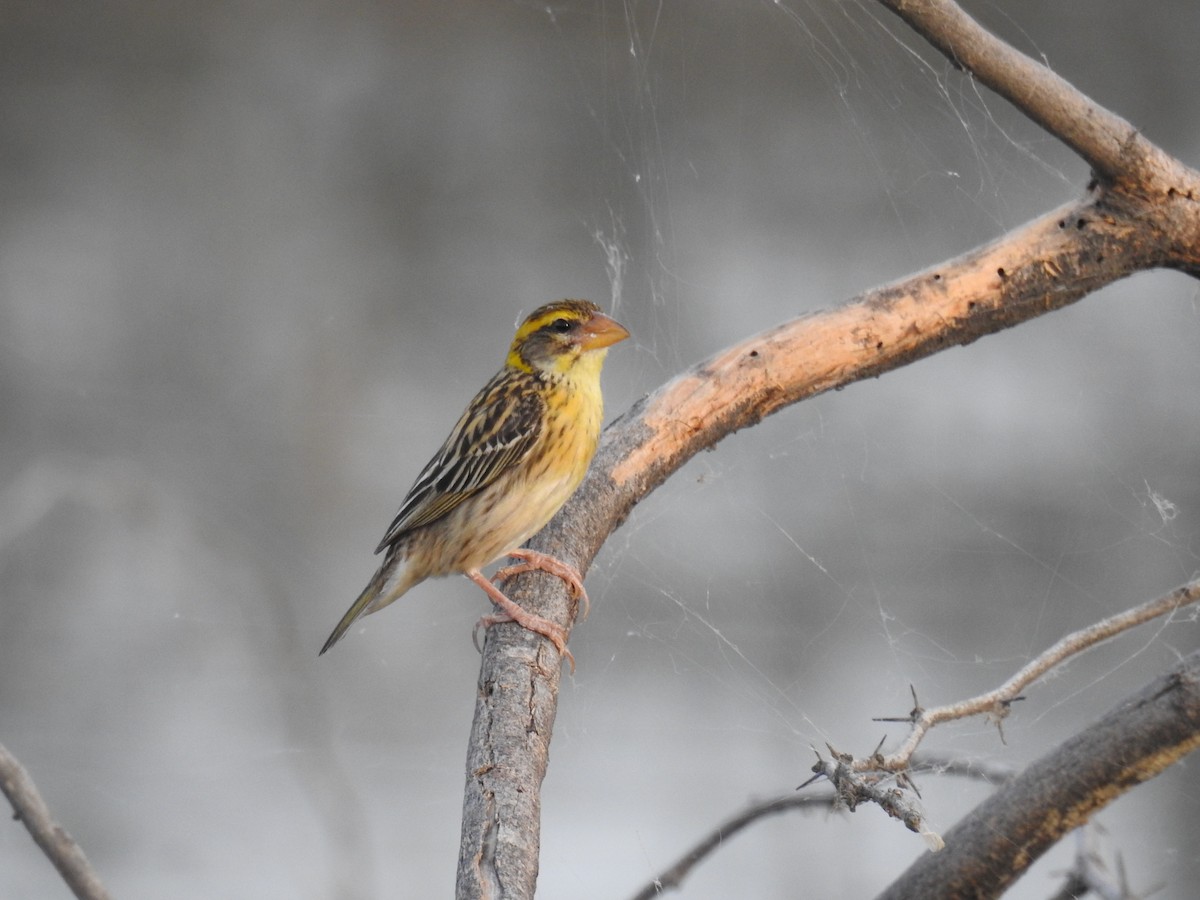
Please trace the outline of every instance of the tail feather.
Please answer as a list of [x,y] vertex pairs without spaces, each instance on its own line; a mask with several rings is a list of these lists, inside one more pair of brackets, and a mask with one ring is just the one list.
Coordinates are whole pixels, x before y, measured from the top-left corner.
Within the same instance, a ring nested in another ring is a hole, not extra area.
[[413,585],[406,576],[405,567],[402,560],[394,557],[385,561],[368,584],[340,620],[320,650],[318,655],[322,655],[341,639],[355,621],[364,616],[377,611],[394,601]]

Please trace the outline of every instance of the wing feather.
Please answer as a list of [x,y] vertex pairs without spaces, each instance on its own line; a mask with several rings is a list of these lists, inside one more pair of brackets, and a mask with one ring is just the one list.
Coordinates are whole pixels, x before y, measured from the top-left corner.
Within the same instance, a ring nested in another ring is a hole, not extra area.
[[412,529],[428,525],[447,515],[464,501],[496,480],[501,473],[520,463],[534,447],[542,428],[544,404],[534,375],[507,369],[497,374],[474,398],[439,451],[424,467],[402,503],[396,516],[376,550],[377,553],[398,542]]

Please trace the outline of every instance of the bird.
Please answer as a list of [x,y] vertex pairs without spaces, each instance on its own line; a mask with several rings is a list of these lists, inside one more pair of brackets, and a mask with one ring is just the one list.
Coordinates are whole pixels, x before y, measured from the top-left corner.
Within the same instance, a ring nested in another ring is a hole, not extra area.
[[[517,328],[503,366],[472,399],[441,447],[420,472],[375,551],[384,554],[377,571],[335,627],[319,653],[327,653],[359,618],[384,608],[426,579],[461,573],[484,590],[498,611],[479,620],[476,629],[511,620],[550,640],[561,656],[574,665],[562,626],[523,609],[492,583],[535,568],[561,577],[586,613],[587,599],[579,573],[572,566],[546,554],[521,548],[565,503],[581,483],[597,447],[603,414],[600,374],[609,347],[630,337],[629,331],[588,300],[560,300],[533,310]],[[480,570],[505,556],[521,562],[499,569],[490,581]]]

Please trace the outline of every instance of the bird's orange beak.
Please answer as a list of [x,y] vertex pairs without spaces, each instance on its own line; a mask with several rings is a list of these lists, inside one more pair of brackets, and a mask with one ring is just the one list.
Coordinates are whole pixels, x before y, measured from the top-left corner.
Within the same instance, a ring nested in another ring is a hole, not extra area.
[[594,350],[608,347],[630,337],[628,330],[609,316],[602,313],[595,313],[583,324],[580,346],[585,350]]

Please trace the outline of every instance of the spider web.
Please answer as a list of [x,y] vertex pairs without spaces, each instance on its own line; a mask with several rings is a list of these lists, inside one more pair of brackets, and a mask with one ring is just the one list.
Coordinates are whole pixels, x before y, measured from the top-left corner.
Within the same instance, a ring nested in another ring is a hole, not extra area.
[[[635,337],[611,351],[604,384],[610,419],[674,374],[738,339],[984,243],[1084,190],[1086,167],[867,0],[675,4],[626,2],[535,4],[164,5],[156,11],[42,4],[6,23],[0,171],[0,580],[4,601],[0,740],[21,759],[117,896],[364,897],[449,895],[457,846],[464,742],[477,683],[470,629],[487,605],[461,578],[423,584],[317,660],[316,649],[378,562],[370,554],[405,490],[473,393],[500,364],[513,320],[555,296],[604,300]],[[626,896],[747,800],[791,794],[825,744],[862,755],[903,728],[876,718],[952,700],[994,687],[1065,633],[1172,588],[1199,570],[1197,290],[1182,276],[1156,272],[1114,286],[1065,311],[787,410],[701,454],[635,509],[587,574],[593,614],[571,634],[579,671],[564,681],[543,805],[542,893],[548,897]],[[1184,158],[1194,149],[1196,4],[1104,0],[1082,21],[1072,4],[972,3],[968,11]],[[872,808],[850,816],[777,816],[729,842],[685,884],[692,897],[865,896],[883,887],[926,845]],[[1030,690],[1003,728],[974,720],[934,732],[927,746],[949,756],[1023,766],[1197,646],[1196,617],[1179,615],[1097,648]],[[1105,811],[1101,853],[1121,855],[1134,888],[1180,898],[1200,877],[1197,777],[1181,765]],[[54,896],[62,884],[18,828],[0,834],[0,896]],[[920,778],[929,824],[942,832],[991,789],[966,780]],[[1049,896],[1072,860],[1066,847],[1019,884],[1012,896]]]

